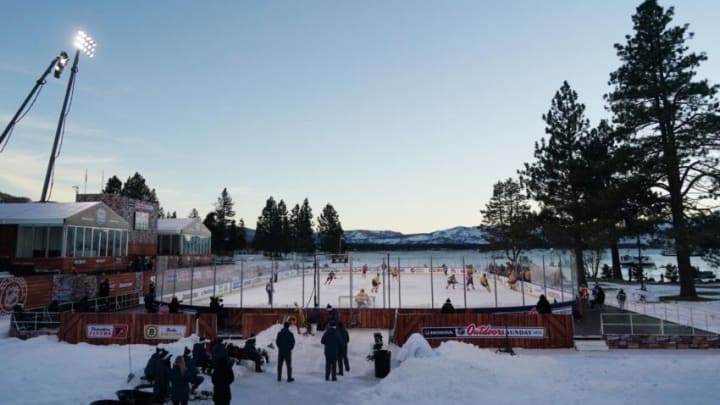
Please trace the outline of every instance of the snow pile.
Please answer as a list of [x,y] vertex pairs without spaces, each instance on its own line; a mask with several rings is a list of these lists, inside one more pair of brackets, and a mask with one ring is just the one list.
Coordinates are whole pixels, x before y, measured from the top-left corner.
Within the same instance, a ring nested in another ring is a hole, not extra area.
[[425,338],[420,333],[413,333],[408,339],[399,352],[397,358],[398,362],[402,362],[409,358],[417,358],[434,357],[436,354],[431,347]]

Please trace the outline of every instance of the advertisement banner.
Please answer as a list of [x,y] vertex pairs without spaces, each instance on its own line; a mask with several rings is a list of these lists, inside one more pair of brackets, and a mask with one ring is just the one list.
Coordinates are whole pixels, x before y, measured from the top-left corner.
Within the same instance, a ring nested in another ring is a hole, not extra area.
[[87,338],[100,338],[123,339],[127,339],[128,335],[128,324],[88,324],[86,330]]
[[155,325],[152,324],[148,325],[144,325],[144,335],[145,339],[180,339],[185,337],[186,326],[182,325]]
[[545,328],[541,327],[514,327],[494,326],[489,324],[481,325],[470,324],[463,327],[436,327],[422,328],[423,337],[427,339],[460,339],[477,338],[482,339],[503,338],[507,337],[512,338],[541,339],[545,339]]

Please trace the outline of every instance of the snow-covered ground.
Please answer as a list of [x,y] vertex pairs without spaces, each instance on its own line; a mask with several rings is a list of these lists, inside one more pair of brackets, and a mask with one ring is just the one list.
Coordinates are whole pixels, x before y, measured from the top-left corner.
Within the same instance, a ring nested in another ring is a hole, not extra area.
[[[573,350],[516,350],[516,357],[456,342],[442,344],[431,357],[410,358],[398,363],[400,347],[385,345],[392,353],[392,372],[384,379],[374,378],[374,364],[365,359],[371,351],[374,332],[384,332],[384,342],[388,341],[387,331],[371,330],[350,330],[351,338],[349,349],[351,371],[336,382],[326,382],[320,336],[296,336],[297,343],[293,355],[295,383],[276,382],[276,352],[270,348],[271,362],[264,373],[255,373],[248,364],[234,366],[236,379],[232,386],[233,404],[335,403],[353,405],[374,403],[433,405],[449,403],[486,402],[505,404],[534,403],[585,404],[678,404],[720,404],[720,392],[713,386],[720,372],[720,350],[619,350],[600,352],[580,352]],[[1,404],[88,404],[95,400],[114,397],[115,391],[132,387],[140,382],[139,377],[154,347],[148,345],[112,346],[74,345],[60,342],[53,336],[38,337],[24,341],[6,337],[9,322],[7,317],[0,319],[0,352],[4,366],[0,370]],[[425,303],[429,306],[429,274],[402,275],[403,305]],[[506,305],[521,305],[522,294],[500,286],[489,293],[477,285],[476,290],[465,292],[469,305],[494,305],[495,290]],[[649,302],[641,305],[632,294],[634,287],[602,283],[607,292],[607,304],[614,304],[616,288],[625,288],[629,295],[629,305],[662,306],[667,304],[653,302],[653,297],[678,294],[678,287],[669,285],[648,285]],[[287,307],[300,298],[302,281],[298,277],[279,281],[277,285],[276,304]],[[346,274],[321,290],[321,304],[336,303],[339,296],[350,295],[349,278]],[[448,297],[460,308],[465,298],[462,288],[445,290],[445,278],[437,277],[434,285],[436,307]],[[267,297],[262,285],[243,290],[244,305],[261,306],[266,304]],[[705,303],[681,303],[682,307],[716,314],[720,312],[720,301]],[[276,325],[258,335],[258,345],[264,347],[273,342],[280,326]],[[195,336],[164,346],[174,355],[181,354],[184,347],[194,344]],[[354,278],[354,290],[369,287],[370,279]],[[391,300],[393,308],[397,305],[396,282],[391,281]],[[702,287],[699,294],[715,298],[713,287]],[[239,296],[226,295],[225,305],[233,305]],[[207,377],[200,389],[212,390]],[[130,383],[125,382],[130,371],[136,376]],[[526,296],[527,305],[536,302],[534,297]],[[376,305],[381,306],[381,294],[377,294]],[[305,300],[311,296],[306,290]]]
[[[578,352],[574,350],[516,350],[516,357],[456,342],[442,344],[432,357],[410,358],[398,364],[399,348],[389,345],[393,359],[390,374],[384,379],[375,379],[373,364],[364,358],[371,352],[373,330],[351,330],[349,353],[351,371],[334,383],[324,381],[324,361],[319,336],[297,336],[293,359],[295,383],[276,382],[276,354],[271,348],[271,362],[264,373],[256,373],[246,364],[234,366],[236,378],[231,388],[234,404],[284,404],[295,403],[374,404],[378,403],[428,405],[474,402],[509,404],[532,403],[581,404],[715,404],[720,403],[720,391],[713,387],[720,372],[720,352],[681,350],[628,350],[604,352]],[[155,348],[147,345],[111,346],[75,345],[59,342],[52,336],[26,340],[0,339],[4,367],[0,371],[2,404],[87,404],[98,399],[113,398],[116,390],[130,388],[138,382],[147,359]],[[271,343],[279,329],[277,325],[257,335],[258,345],[264,347]],[[195,336],[164,346],[174,355],[181,354],[184,346],[192,346]],[[137,375],[130,383],[126,382],[129,371]],[[207,377],[201,388],[212,389]],[[133,361],[130,369],[128,351]],[[2,328],[7,328],[5,317]]]

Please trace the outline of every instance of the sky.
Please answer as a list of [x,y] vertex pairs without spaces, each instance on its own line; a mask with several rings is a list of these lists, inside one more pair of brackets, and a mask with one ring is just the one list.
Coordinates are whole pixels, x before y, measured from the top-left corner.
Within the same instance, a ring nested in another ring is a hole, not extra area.
[[[379,403],[431,405],[469,402],[468,398],[502,404],[537,403],[539,397],[547,404],[718,404],[720,393],[714,388],[720,368],[720,357],[716,350],[631,349],[625,350],[586,351],[572,349],[515,349],[516,356],[496,353],[494,349],[481,349],[465,343],[446,342],[431,350],[422,337],[411,336],[402,348],[388,343],[388,332],[369,329],[349,329],[350,339],[348,349],[350,369],[334,383],[324,381],[321,335],[307,336],[299,335],[292,329],[296,342],[292,357],[294,383],[276,382],[277,350],[267,346],[274,341],[281,325],[277,324],[257,334],[257,346],[269,350],[270,362],[263,373],[255,373],[248,361],[233,367],[235,379],[231,386],[233,403],[250,404],[284,404],[305,401],[342,404]],[[42,336],[26,340],[8,338],[9,316],[0,317],[0,349],[5,367],[0,368],[0,379],[3,383],[3,405],[86,404],[96,400],[113,398],[116,390],[132,388],[138,384],[148,358],[155,348],[149,345],[102,345],[60,343],[55,336]],[[376,331],[383,334],[384,349],[391,351],[391,371],[384,379],[374,378],[374,363],[366,360],[374,342],[373,335]],[[718,301],[682,303],[694,309],[695,319],[704,310],[712,310],[712,319],[717,320]],[[198,340],[194,335],[163,346],[175,357]],[[655,295],[674,294],[667,286],[651,285],[647,288]],[[212,390],[210,378],[206,376],[200,390]],[[258,293],[253,304],[248,294],[248,304],[262,305],[264,298]],[[657,311],[673,320],[675,309]],[[628,304],[634,304],[634,295],[628,294]],[[213,401],[196,401],[198,405],[209,404]],[[615,299],[609,298],[606,304],[615,305]],[[669,304],[647,303],[642,307]],[[131,372],[135,376],[128,384],[127,377]],[[234,344],[242,345],[243,341],[235,339]],[[262,290],[262,285],[250,289]]]
[[[81,56],[72,103],[56,167],[50,201],[73,201],[75,191],[97,193],[114,174],[123,181],[138,171],[156,191],[162,207],[185,218],[194,207],[205,217],[225,187],[235,202],[236,217],[253,229],[268,197],[283,200],[290,208],[308,198],[316,218],[328,202],[336,209],[344,229],[394,230],[410,234],[479,224],[494,183],[512,176],[533,158],[534,144],[544,136],[542,116],[549,108],[552,97],[566,79],[577,92],[593,125],[607,116],[602,96],[608,92],[608,76],[619,64],[613,45],[632,32],[631,17],[639,1],[614,0],[601,2],[471,1],[272,1],[223,1],[27,2],[11,0],[3,4],[4,23],[0,27],[0,126],[4,128],[45,68],[60,50],[70,51],[75,30],[84,29],[99,43],[94,60]],[[39,200],[70,70],[59,80],[49,77],[32,110],[20,121],[0,156],[0,191]],[[720,67],[720,30],[715,21],[720,11],[717,1],[697,1],[677,2],[675,24],[689,23],[695,35],[689,49],[709,54],[698,75],[716,84]]]

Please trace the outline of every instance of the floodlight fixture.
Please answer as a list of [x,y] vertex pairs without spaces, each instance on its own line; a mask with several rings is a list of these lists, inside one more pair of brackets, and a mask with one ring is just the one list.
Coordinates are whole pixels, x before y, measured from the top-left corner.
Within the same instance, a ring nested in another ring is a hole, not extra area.
[[93,59],[96,46],[96,43],[93,38],[88,35],[83,31],[78,31],[75,37],[74,44],[75,47],[89,57]]
[[54,68],[54,77],[58,79],[59,79],[62,73],[64,68],[68,62],[69,58],[68,54],[66,52],[62,51],[56,59],[56,62]]

